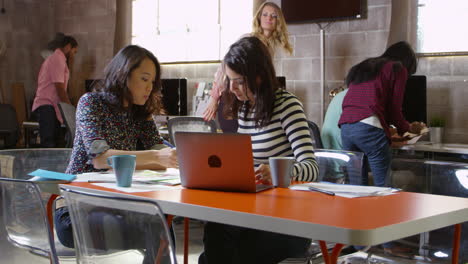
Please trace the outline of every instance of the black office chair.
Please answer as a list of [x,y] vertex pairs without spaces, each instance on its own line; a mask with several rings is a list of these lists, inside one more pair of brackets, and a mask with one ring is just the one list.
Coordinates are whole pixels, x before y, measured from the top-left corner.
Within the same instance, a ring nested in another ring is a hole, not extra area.
[[324,149],[323,144],[321,139],[320,130],[317,124],[311,121],[307,121],[308,123],[311,134],[311,135],[313,139],[314,148],[319,148]]
[[207,122],[201,117],[187,116],[181,116],[179,117],[175,117],[168,120],[168,130],[170,139],[173,144],[176,145],[174,135],[176,131],[193,132],[208,132],[217,133],[217,126],[214,120]]
[[66,137],[66,147],[70,148],[73,147],[73,142],[75,137],[76,123],[76,108],[72,105],[67,103],[61,102],[58,105],[58,106],[62,115],[63,120],[67,130]]

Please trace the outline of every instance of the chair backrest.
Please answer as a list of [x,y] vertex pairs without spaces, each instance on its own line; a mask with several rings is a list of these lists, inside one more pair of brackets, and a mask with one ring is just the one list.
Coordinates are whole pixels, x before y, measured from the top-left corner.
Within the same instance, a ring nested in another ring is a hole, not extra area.
[[307,121],[308,123],[312,138],[314,142],[313,143],[315,148],[323,148],[323,144],[322,142],[319,128],[317,124],[311,121]]
[[82,191],[71,190],[61,187],[61,193],[65,198],[70,211],[77,254],[77,263],[84,263],[176,263],[173,243],[164,215],[159,207],[155,202],[128,198],[99,195]]
[[25,180],[4,178],[0,178],[0,186],[2,197],[3,220],[8,240],[14,245],[23,248],[36,251],[49,256],[51,263],[55,264],[59,263],[53,239],[53,233],[50,228],[45,210],[43,198],[38,187],[34,182]]
[[19,135],[19,124],[18,124],[16,112],[13,106],[9,104],[0,104],[0,136],[4,139],[3,143],[5,147],[14,147],[18,141]]
[[188,132],[208,132],[217,133],[217,126],[214,120],[207,122],[201,117],[193,117],[185,116],[183,117],[175,117],[168,120],[168,130],[171,142],[176,146],[175,138],[174,136],[175,132],[179,131]]
[[319,180],[322,181],[357,184],[362,177],[363,160],[364,154],[360,152],[346,151],[342,150],[314,149],[316,158],[319,168]]
[[76,124],[76,108],[72,105],[67,103],[61,102],[58,105],[64,121],[68,134],[67,143],[66,147],[72,147],[75,136]]

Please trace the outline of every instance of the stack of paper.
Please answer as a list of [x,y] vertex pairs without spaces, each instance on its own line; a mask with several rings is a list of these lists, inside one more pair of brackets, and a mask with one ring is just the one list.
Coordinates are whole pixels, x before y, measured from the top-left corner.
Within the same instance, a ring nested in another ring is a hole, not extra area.
[[114,183],[93,183],[93,185],[95,185],[120,191],[129,193],[138,192],[158,191],[167,190],[181,189],[182,188],[179,184],[179,186],[170,186],[157,184],[153,185],[145,184],[132,183],[131,187],[119,187]]
[[328,192],[334,193],[334,195],[343,197],[352,198],[358,197],[377,196],[381,196],[393,194],[401,190],[393,188],[385,187],[363,186],[354,185],[338,184],[322,182],[311,182],[309,183],[299,184],[290,186],[289,188],[294,190],[313,191],[308,188],[311,187]]
[[409,133],[411,132],[407,132],[402,136],[405,138],[410,139],[407,142],[407,144],[415,144],[421,137],[429,132],[429,128],[426,127],[422,129],[419,134]]
[[[138,170],[134,172],[132,182],[162,184],[171,185],[175,185],[180,184],[180,179],[179,170],[174,168],[170,168],[164,171],[142,170]],[[105,172],[93,172],[78,174],[76,179],[73,181],[78,182],[99,182],[103,183],[116,181],[116,177],[114,171],[107,171]]]

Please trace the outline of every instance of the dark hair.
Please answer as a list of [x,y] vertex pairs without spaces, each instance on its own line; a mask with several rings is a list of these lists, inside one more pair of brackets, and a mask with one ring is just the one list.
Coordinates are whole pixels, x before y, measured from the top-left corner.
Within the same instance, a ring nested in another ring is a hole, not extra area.
[[[97,82],[93,88],[97,91],[102,93],[107,102],[122,111],[128,111],[137,119],[147,119],[153,114],[163,113],[160,94],[161,86],[161,68],[158,60],[151,52],[144,48],[134,45],[128,45],[120,50],[114,57],[106,67],[104,72],[105,76],[103,81]],[[127,81],[134,70],[139,67],[141,63],[146,57],[154,63],[156,70],[155,80],[152,90],[148,99],[144,105],[137,105],[133,104],[133,97],[127,85]],[[128,107],[124,107],[125,99],[128,103]]]
[[346,78],[346,85],[348,86],[353,83],[356,84],[362,83],[376,78],[385,64],[389,61],[393,61],[398,62],[393,66],[393,71],[398,72],[404,67],[405,67],[409,75],[414,74],[417,69],[417,60],[416,55],[410,45],[404,41],[400,41],[390,46],[381,56],[367,59],[356,65],[351,68]]
[[404,41],[400,41],[390,46],[381,56],[389,59],[395,61],[400,61],[407,70],[410,75],[415,73],[417,69],[417,60],[416,55],[413,50],[409,43]]
[[[257,37],[244,37],[231,45],[229,50],[225,56],[223,61],[224,65],[228,67],[235,72],[243,76],[245,82],[253,94],[255,102],[255,108],[254,119],[256,127],[264,127],[269,123],[273,114],[275,98],[275,93],[279,86],[270,54],[267,47]],[[224,103],[224,107],[223,111],[225,116],[232,116],[236,118],[240,107],[245,103],[240,101],[233,94],[229,92],[229,87],[230,83],[228,78],[225,79],[225,92],[223,96]],[[248,102],[242,110],[247,114],[251,110]],[[260,82],[257,81],[259,77]]]
[[78,43],[74,37],[67,35],[63,34],[65,33],[58,32],[57,34],[56,32],[55,38],[47,44],[47,49],[52,50],[52,51],[58,48],[62,48],[69,44],[70,44],[72,48],[74,48],[78,46]]

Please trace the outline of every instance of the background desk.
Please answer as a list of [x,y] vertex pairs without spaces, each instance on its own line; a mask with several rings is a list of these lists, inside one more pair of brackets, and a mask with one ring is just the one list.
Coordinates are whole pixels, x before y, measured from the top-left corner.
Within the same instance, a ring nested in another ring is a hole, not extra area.
[[[468,197],[468,144],[422,144],[418,143],[414,145],[407,145],[401,148],[394,149],[393,153],[392,168],[392,185],[407,191],[427,193],[459,197]],[[420,254],[429,256],[437,251],[448,252],[447,244],[448,246],[452,238],[453,228],[449,227],[421,235]],[[461,245],[461,254],[460,258],[468,262],[468,235],[463,235]],[[468,229],[468,223],[464,223],[463,229]]]
[[73,183],[60,186],[72,189],[84,189],[92,192],[150,199],[158,202],[165,213],[198,219],[246,227],[338,243],[360,245],[374,245],[427,231],[468,221],[468,199],[444,196],[404,192],[388,196],[351,199],[311,192],[304,192],[278,188],[254,194],[210,191],[188,189],[134,193],[123,193],[112,189],[108,189],[87,183]]
[[442,144],[433,144],[429,142],[418,142],[412,145],[407,145],[398,148],[394,148],[393,152],[395,156],[400,157],[422,158],[426,159],[435,160],[445,161],[468,162],[468,144],[454,144],[450,143]]

